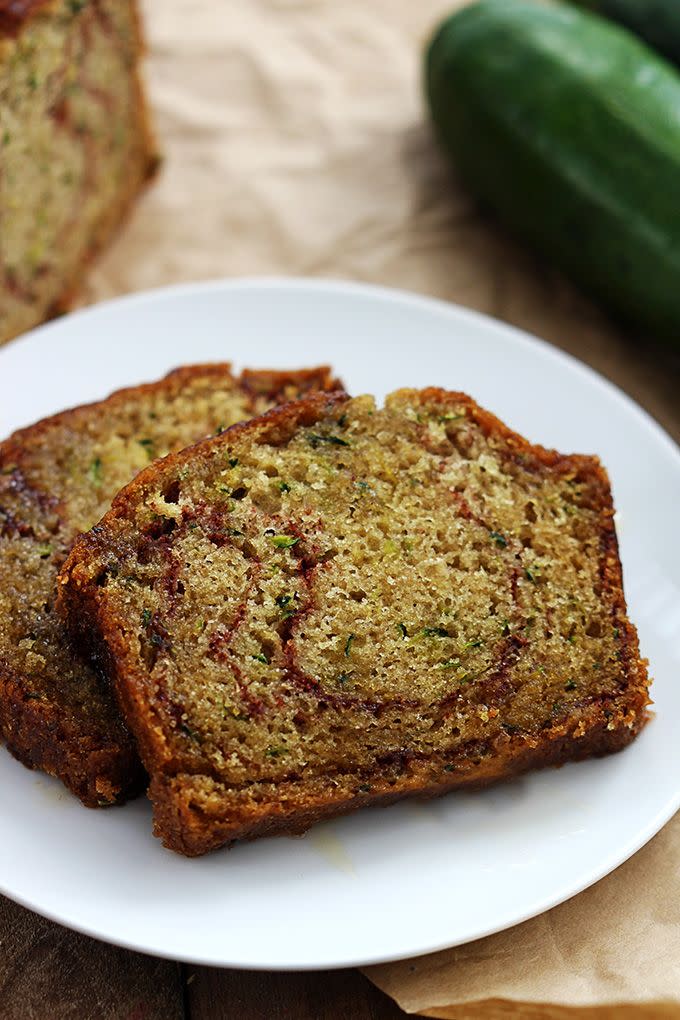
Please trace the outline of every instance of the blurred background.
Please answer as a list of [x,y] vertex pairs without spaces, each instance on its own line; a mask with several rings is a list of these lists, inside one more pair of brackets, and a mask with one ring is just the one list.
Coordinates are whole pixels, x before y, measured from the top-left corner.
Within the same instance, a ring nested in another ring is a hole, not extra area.
[[615,327],[606,314],[542,259],[517,242],[464,188],[435,140],[423,93],[423,51],[439,20],[464,4],[463,0],[401,0],[249,0],[245,3],[198,0],[142,0],[148,47],[146,73],[163,166],[123,232],[90,272],[84,298],[91,302],[122,293],[181,281],[259,274],[288,274],[352,278],[405,288],[479,309],[537,334],[580,357],[622,386],[678,438],[678,368],[671,348],[654,345],[649,337]]

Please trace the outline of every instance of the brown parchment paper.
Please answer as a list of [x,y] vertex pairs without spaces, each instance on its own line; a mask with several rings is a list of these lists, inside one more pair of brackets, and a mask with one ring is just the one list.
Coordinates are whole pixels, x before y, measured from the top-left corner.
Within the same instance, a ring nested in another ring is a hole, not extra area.
[[[121,236],[90,274],[84,302],[178,281],[257,274],[294,274],[354,278],[402,287],[479,308],[538,334],[589,362],[641,402],[676,438],[680,438],[678,359],[614,328],[604,314],[543,263],[512,241],[467,195],[434,144],[423,108],[420,84],[422,47],[437,20],[462,0],[180,0],[143,0],[149,44],[148,79],[165,166]],[[370,970],[368,975],[409,1011],[454,1018],[569,1017],[625,1018],[680,1016],[680,821],[676,820],[626,866],[574,900],[509,932],[447,953]],[[224,353],[244,362],[248,357],[230,349]]]
[[148,79],[165,166],[121,236],[90,274],[85,301],[179,281],[254,274],[287,274],[344,277],[402,287],[480,309],[527,329],[581,357],[623,387],[680,440],[677,362],[612,328],[603,315],[547,267],[509,239],[467,196],[433,142],[421,99],[421,54],[436,21],[464,0],[141,0],[149,39]]
[[394,997],[405,1011],[458,1020],[504,1020],[508,1018],[602,1020],[680,1017],[680,814],[650,843],[616,871],[570,901],[508,931],[450,950],[409,961],[366,969],[366,974],[382,989]]

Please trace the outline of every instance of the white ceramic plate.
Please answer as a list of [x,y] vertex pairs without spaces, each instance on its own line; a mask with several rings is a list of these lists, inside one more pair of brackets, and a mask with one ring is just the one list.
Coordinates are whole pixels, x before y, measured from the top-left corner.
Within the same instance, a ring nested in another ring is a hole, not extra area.
[[189,861],[166,851],[150,834],[150,809],[145,800],[107,811],[86,811],[54,781],[26,770],[0,749],[0,891],[40,913],[102,939],[154,954],[214,965],[257,968],[322,968],[381,962],[451,946],[509,927],[570,897],[612,870],[651,838],[680,805],[680,758],[676,748],[680,713],[680,453],[665,434],[625,396],[582,365],[541,342],[466,310],[393,291],[340,283],[263,280],[181,287],[100,305],[33,332],[0,352],[0,435],[63,407],[103,396],[118,386],[154,378],[180,363],[222,359],[255,366],[296,366],[331,361],[351,392],[381,395],[398,386],[435,384],[465,390],[529,438],[568,451],[597,452],[610,470],[615,492],[629,606],[653,673],[657,716],[630,748],[620,755],[532,775],[485,793],[451,795],[438,801],[366,811],[321,825],[303,838],[265,840]]

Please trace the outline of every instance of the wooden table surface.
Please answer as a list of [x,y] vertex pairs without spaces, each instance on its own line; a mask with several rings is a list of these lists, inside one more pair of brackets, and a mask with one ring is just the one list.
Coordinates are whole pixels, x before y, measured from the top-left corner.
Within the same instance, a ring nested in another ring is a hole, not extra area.
[[392,1020],[406,1014],[356,970],[301,974],[248,972],[197,967],[156,959],[113,947],[68,930],[0,897],[0,1017],[4,1020],[255,1020],[261,1018],[289,1018],[299,1020]]

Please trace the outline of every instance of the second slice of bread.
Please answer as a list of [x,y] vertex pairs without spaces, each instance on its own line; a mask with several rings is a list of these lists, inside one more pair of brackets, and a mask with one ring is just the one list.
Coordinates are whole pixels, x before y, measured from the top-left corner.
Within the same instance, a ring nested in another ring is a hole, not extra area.
[[150,461],[311,389],[329,387],[332,381],[328,368],[290,372],[246,371],[235,377],[226,363],[184,367],[153,383],[120,391],[103,401],[66,411],[16,433],[0,445],[0,734],[13,754],[29,767],[38,768],[60,778],[88,807],[111,803],[135,792],[145,779],[134,744],[106,684],[101,682],[96,671],[75,656],[54,607],[57,574],[77,534],[91,527],[107,510],[115,493]]
[[78,540],[60,578],[60,604],[79,640],[87,643],[111,678],[151,779],[156,834],[172,849],[192,856],[239,838],[280,831],[301,831],[317,819],[367,804],[499,780],[533,767],[619,750],[632,739],[646,720],[648,679],[634,628],[627,618],[608,478],[596,458],[563,455],[529,444],[461,393],[398,390],[380,410],[370,397],[310,396],[155,464],[124,489],[98,527]]

